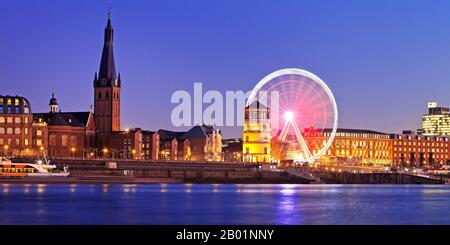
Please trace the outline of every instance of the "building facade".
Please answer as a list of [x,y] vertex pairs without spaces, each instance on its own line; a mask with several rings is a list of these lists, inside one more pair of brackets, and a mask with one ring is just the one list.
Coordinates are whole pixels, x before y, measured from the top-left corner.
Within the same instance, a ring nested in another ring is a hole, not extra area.
[[142,130],[142,155],[144,160],[158,160],[159,158],[159,137],[160,137],[158,133],[154,131],[144,130]]
[[137,160],[142,159],[143,147],[143,136],[141,128],[135,128],[122,131],[117,131],[109,136],[109,145],[101,148],[102,154],[103,157],[112,158],[128,159],[132,159]]
[[[369,164],[380,165],[388,165],[392,163],[392,142],[389,134],[384,133],[371,130],[355,129],[346,129],[338,128],[334,139],[330,147],[319,160],[319,162],[328,163],[347,163],[357,165],[365,165]],[[317,130],[309,129],[305,134],[304,138],[312,154],[317,154],[319,150],[323,147],[330,136],[332,131],[331,129],[323,129]]]
[[34,146],[54,158],[65,157],[89,157],[96,149],[96,137],[94,116],[92,112],[61,112],[57,101],[53,92],[49,105],[49,113],[33,113],[33,142]]
[[269,108],[258,101],[256,101],[246,107],[245,108],[244,124],[243,133],[243,142],[242,146],[243,152],[243,162],[271,162],[271,146],[270,123],[270,113]]
[[36,149],[33,147],[32,138],[32,113],[30,103],[26,98],[18,96],[0,96],[0,145],[1,147],[0,151],[5,155],[26,155],[33,154]]
[[449,164],[449,138],[444,136],[435,136],[417,135],[410,131],[404,131],[403,134],[394,134],[390,136],[393,141],[393,162],[395,165],[402,166],[420,167],[427,166],[434,166],[446,164]]
[[422,128],[418,130],[418,134],[429,136],[450,136],[450,119],[449,108],[443,107],[438,107],[436,102],[430,101],[428,104],[428,114],[422,116]]

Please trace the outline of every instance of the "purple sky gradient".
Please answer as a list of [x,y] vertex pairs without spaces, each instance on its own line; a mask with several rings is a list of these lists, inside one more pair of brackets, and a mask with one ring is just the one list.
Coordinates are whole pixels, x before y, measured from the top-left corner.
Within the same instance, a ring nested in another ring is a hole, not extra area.
[[[115,44],[116,66],[122,77],[122,126],[150,129],[175,129],[170,122],[170,114],[175,105],[170,103],[171,94],[178,89],[193,91],[193,82],[202,82],[204,90],[250,90],[261,78],[277,69],[295,67],[311,71],[326,81],[334,93],[340,113],[339,127],[372,129],[388,132],[398,132],[403,129],[417,129],[420,125],[420,116],[426,112],[426,103],[431,97],[443,106],[450,106],[450,0],[364,0],[277,1],[199,0],[186,1],[176,0],[147,1],[33,0],[1,0],[0,5],[0,95],[24,95],[30,100],[34,112],[47,111],[48,101],[54,87],[62,111],[87,111],[93,103],[93,91],[92,82],[95,71],[98,71],[108,7],[112,6],[112,23],[115,30]],[[241,128],[223,128],[225,138],[240,136]]]

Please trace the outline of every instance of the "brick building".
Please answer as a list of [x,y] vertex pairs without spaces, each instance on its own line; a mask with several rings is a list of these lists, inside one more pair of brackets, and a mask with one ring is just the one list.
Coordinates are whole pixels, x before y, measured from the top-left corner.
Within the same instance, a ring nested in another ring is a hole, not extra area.
[[449,152],[449,138],[444,136],[433,136],[417,135],[410,131],[403,131],[403,134],[392,134],[391,138],[393,141],[393,163],[397,165],[406,166],[412,166],[417,167],[441,165],[450,163]]

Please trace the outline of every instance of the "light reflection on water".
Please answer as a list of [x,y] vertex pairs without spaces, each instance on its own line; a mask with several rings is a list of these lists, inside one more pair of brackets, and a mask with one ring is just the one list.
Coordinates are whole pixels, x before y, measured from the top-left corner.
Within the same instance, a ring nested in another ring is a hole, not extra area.
[[32,185],[2,184],[0,195],[0,224],[450,224],[450,186],[386,185],[294,185],[223,185],[219,184],[207,185],[188,184],[122,185],[109,184],[99,185],[74,184],[68,185]]

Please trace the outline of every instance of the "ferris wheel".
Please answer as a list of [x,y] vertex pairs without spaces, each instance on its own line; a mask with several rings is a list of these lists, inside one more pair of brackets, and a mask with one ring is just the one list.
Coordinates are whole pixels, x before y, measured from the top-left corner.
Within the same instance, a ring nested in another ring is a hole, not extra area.
[[305,70],[293,68],[289,68],[276,71],[266,76],[255,86],[250,95],[247,102],[247,106],[254,104],[253,102],[257,101],[267,106],[270,111],[270,128],[272,155],[276,160],[289,160],[313,163],[326,154],[333,141],[337,131],[338,113],[336,102],[334,97],[331,91],[324,81],[312,73]]

